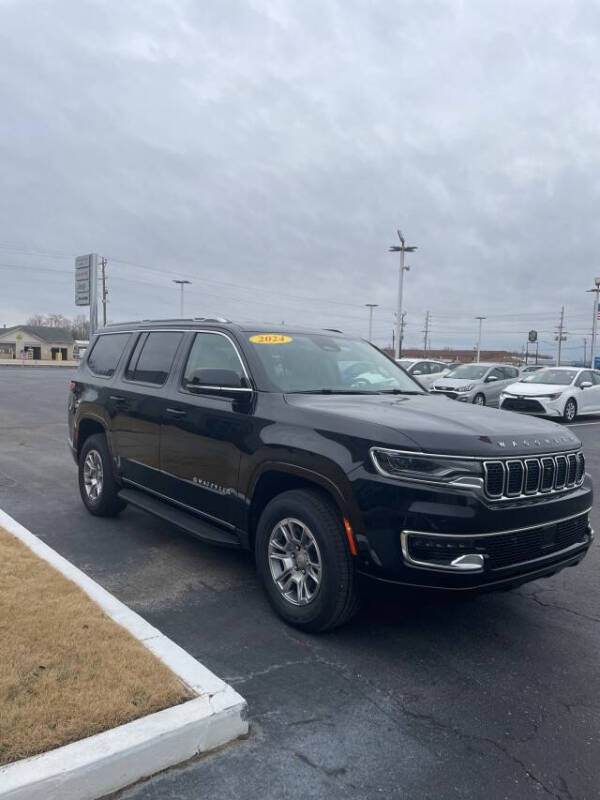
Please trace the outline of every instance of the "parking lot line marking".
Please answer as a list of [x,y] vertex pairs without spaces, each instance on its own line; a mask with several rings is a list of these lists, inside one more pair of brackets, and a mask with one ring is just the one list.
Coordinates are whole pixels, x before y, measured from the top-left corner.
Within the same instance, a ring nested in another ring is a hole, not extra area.
[[564,426],[566,427],[585,426],[596,425],[600,425],[600,421],[595,421],[591,422],[571,423],[567,425]]

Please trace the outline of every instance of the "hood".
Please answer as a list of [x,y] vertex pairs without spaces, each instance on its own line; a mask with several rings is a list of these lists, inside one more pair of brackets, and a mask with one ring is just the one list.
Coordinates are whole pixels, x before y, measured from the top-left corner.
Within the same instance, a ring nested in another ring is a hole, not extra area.
[[[447,398],[431,395],[314,395],[288,394],[285,398],[287,403],[296,408],[357,422],[366,423],[364,434],[359,425],[351,425],[352,435],[360,438],[373,437],[373,444],[394,447],[403,439],[414,443],[415,449],[433,453],[494,457],[558,452],[575,449],[581,445],[577,436],[563,426],[541,419],[471,404],[465,405]],[[327,422],[322,418],[321,427],[326,428]]]
[[561,393],[569,389],[569,385],[559,384],[532,384],[517,382],[506,387],[504,391],[518,396],[527,397],[553,394],[557,393]]

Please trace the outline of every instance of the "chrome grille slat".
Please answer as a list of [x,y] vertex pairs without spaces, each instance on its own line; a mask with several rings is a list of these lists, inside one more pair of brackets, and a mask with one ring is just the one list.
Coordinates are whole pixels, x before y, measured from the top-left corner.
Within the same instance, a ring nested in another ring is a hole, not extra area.
[[561,491],[580,485],[583,481],[585,473],[585,461],[582,451],[549,456],[509,458],[484,461],[484,485],[487,496],[494,500],[511,499]]
[[556,466],[554,488],[559,489],[564,487],[566,483],[567,477],[568,464],[566,456],[556,456],[555,461]]

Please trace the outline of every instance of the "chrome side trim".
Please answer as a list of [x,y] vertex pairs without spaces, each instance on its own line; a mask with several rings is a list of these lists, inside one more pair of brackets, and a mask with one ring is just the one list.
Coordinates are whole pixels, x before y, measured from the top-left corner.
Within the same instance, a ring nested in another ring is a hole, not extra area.
[[143,491],[156,496],[172,504],[180,507],[196,515],[216,523],[231,530],[235,529],[234,525],[200,510],[196,508],[183,503],[159,492],[122,476],[121,480]]

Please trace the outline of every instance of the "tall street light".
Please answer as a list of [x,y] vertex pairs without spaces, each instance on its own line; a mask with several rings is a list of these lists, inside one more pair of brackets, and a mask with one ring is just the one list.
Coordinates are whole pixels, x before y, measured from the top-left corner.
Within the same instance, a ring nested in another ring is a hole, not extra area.
[[482,322],[487,318],[484,316],[478,316],[474,318],[479,320],[479,330],[478,334],[477,353],[476,360],[478,364],[480,361],[481,342],[482,334]]
[[389,247],[389,252],[400,252],[400,267],[398,291],[398,299],[396,321],[395,358],[397,359],[401,356],[402,316],[403,288],[404,272],[409,270],[410,266],[405,266],[405,252],[415,252],[418,246],[407,246],[403,235],[401,231],[397,229],[397,234],[401,244],[400,246],[393,245]]
[[379,305],[372,303],[368,303],[364,306],[369,308],[369,328],[368,341],[372,343],[372,336],[373,314],[373,309]]
[[180,285],[180,318],[184,318],[184,286],[192,282],[188,280],[181,280],[173,279],[173,283]]
[[600,277],[595,278],[595,287],[591,289],[587,290],[587,292],[594,293],[594,303],[593,314],[592,331],[590,351],[590,368],[594,369],[595,358],[597,326],[599,311]]

